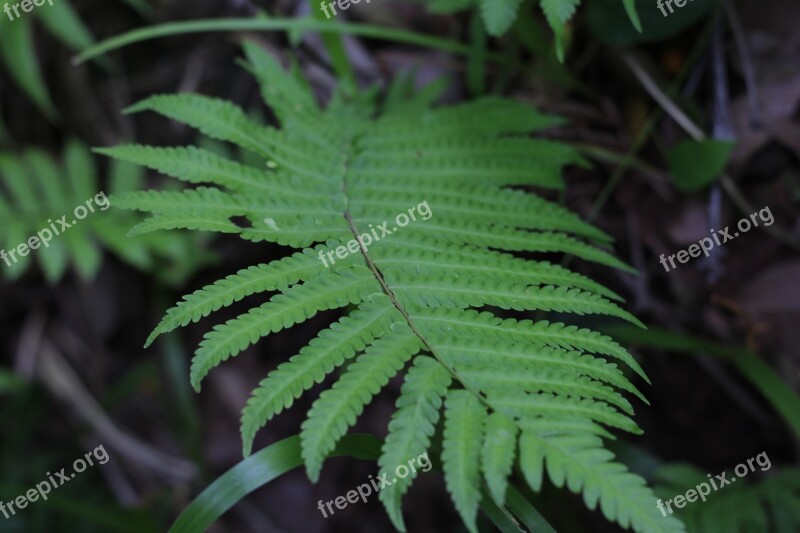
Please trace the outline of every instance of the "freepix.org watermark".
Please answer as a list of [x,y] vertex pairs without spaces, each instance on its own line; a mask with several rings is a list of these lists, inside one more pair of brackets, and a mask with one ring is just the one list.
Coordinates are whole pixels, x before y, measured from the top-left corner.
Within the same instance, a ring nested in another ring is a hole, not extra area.
[[385,237],[417,220],[416,215],[419,214],[422,220],[429,220],[432,216],[432,211],[427,202],[425,201],[408,209],[407,213],[401,213],[396,216],[395,221],[396,226],[388,230],[389,221],[379,224],[377,228],[373,227],[373,224],[369,224],[370,232],[365,233],[354,239],[349,241],[346,246],[342,245],[331,251],[320,250],[319,257],[325,267],[329,268],[330,266],[324,257],[327,257],[331,264],[335,264],[334,253],[337,259],[343,260],[351,253],[357,253],[362,245],[365,251],[372,243],[380,240]]
[[[8,251],[0,250],[0,257],[9,268],[19,260],[17,254],[21,257],[27,256],[31,250],[37,250],[42,244],[46,248],[50,246],[50,241],[56,236],[78,223],[76,222],[85,218],[91,213],[95,213],[95,208],[93,202],[103,211],[107,210],[110,206],[110,202],[105,193],[102,191],[93,197],[88,199],[85,203],[74,208],[73,213],[75,218],[71,222],[67,222],[67,214],[54,222],[50,219],[46,220],[49,226],[40,230],[35,236],[31,236],[27,241]],[[59,226],[57,229],[56,224],[57,222]]]
[[[351,4],[359,4],[361,0],[341,0],[331,1],[321,0],[320,7],[321,11],[325,14],[327,19],[331,19],[331,15],[328,11],[329,7],[334,16],[338,15],[336,8],[338,4],[339,9],[343,11],[349,9],[351,6]],[[366,3],[369,4],[371,0],[365,0]]]
[[[341,510],[345,509],[349,503],[357,503],[360,498],[365,504],[367,501],[367,497],[373,494],[373,488],[375,493],[403,478],[407,477],[411,473],[417,473],[414,463],[416,462],[420,472],[427,472],[431,470],[432,465],[427,452],[417,457],[410,459],[407,466],[403,464],[398,465],[395,469],[395,477],[390,481],[388,478],[389,474],[385,473],[378,476],[377,481],[370,473],[369,478],[370,482],[359,485],[356,489],[348,491],[345,496],[340,496],[327,502],[319,500],[318,507],[324,518],[334,514],[333,506]],[[379,480],[380,486],[377,485]]]
[[767,470],[772,466],[766,452],[761,452],[757,456],[750,458],[744,463],[738,464],[734,469],[734,473],[736,477],[727,478],[727,472],[725,471],[718,475],[707,474],[710,484],[705,482],[698,484],[695,488],[687,490],[684,495],[678,495],[664,502],[661,499],[657,500],[657,509],[661,512],[664,517],[673,513],[671,506],[674,502],[675,507],[679,509],[683,508],[687,503],[695,503],[699,497],[703,503],[706,501],[706,497],[711,493],[712,487],[715,492],[721,488],[734,482],[739,478],[742,478],[755,471],[754,461],[759,467],[762,472]]
[[686,250],[681,250],[676,254],[669,255],[661,254],[659,261],[665,269],[668,273],[670,269],[667,264],[667,260],[673,269],[677,268],[675,261],[676,257],[679,263],[687,263],[690,258],[696,258],[703,254],[708,257],[710,252],[716,246],[720,246],[755,227],[759,227],[759,218],[766,228],[770,226],[774,223],[774,218],[769,207],[764,207],[759,211],[750,215],[749,218],[743,218],[736,224],[739,231],[735,231],[732,236],[729,231],[730,226],[726,226],[725,229],[717,231],[710,229],[711,237],[706,237],[700,240],[697,244],[693,244]]
[[35,7],[39,7],[47,3],[51,6],[53,6],[53,0],[23,0],[22,2],[12,3],[13,4],[5,3],[3,9],[3,10],[8,16],[11,21],[15,21],[15,17],[11,15],[12,8],[16,18],[20,17],[19,9],[21,8],[24,13],[30,13]]
[[47,500],[50,492],[54,489],[62,486],[75,477],[77,473],[82,473],[90,466],[94,466],[94,460],[101,465],[107,463],[110,458],[102,444],[92,451],[88,452],[82,457],[75,460],[72,466],[74,472],[67,474],[64,467],[54,474],[47,472],[47,479],[38,483],[24,494],[20,495],[8,502],[0,501],[0,512],[8,519],[18,511],[26,508],[29,503],[35,502],[39,499]]
[[657,0],[656,5],[659,10],[660,10],[664,17],[668,16],[666,9],[668,9],[670,14],[674,13],[674,9],[672,5],[674,1],[675,7],[681,8],[685,6],[687,2],[691,2],[694,0]]

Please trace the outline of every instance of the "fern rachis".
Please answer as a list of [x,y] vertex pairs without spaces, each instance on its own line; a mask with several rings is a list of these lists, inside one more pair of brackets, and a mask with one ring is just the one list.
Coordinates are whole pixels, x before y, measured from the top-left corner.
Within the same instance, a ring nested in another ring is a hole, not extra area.
[[[495,97],[446,108],[430,108],[430,95],[408,96],[395,89],[381,105],[368,93],[348,102],[339,94],[322,110],[300,78],[288,75],[254,44],[244,47],[265,99],[282,123],[281,130],[257,124],[232,104],[197,95],[155,96],[130,109],[151,110],[193,126],[207,136],[241,146],[263,158],[263,167],[250,167],[192,148],[117,147],[99,150],[107,155],[141,164],[199,186],[182,192],[134,192],[113,199],[115,205],[151,213],[135,232],[182,228],[231,233],[253,242],[268,241],[299,249],[289,257],[244,269],[185,297],[162,321],[148,341],[254,294],[268,293],[268,300],[207,333],[193,361],[191,380],[196,388],[211,369],[272,333],[290,328],[323,310],[340,309],[344,315],[265,378],[244,409],[241,426],[246,454],[257,431],[307,390],[341,367],[340,377],[315,401],[301,430],[302,454],[310,478],[317,480],[325,458],[371,400],[396,375],[408,368],[380,461],[385,468],[428,451],[437,421],[444,416],[443,462],[448,488],[465,523],[473,532],[483,479],[501,506],[510,473],[517,461],[532,488],[539,488],[545,466],[554,484],[583,492],[589,508],[599,504],[606,517],[638,531],[679,531],[678,520],[653,520],[654,497],[641,478],[630,473],[602,447],[609,427],[638,433],[625,392],[642,396],[617,365],[621,362],[643,375],[635,360],[614,341],[591,330],[542,321],[503,319],[483,308],[612,316],[639,323],[613,301],[620,297],[596,283],[559,266],[512,255],[513,251],[567,253],[602,264],[629,269],[606,250],[611,239],[560,207],[510,185],[562,186],[561,167],[582,161],[568,147],[526,136],[556,122],[524,105]],[[406,227],[326,267],[319,259],[320,252],[336,249],[415,203],[426,201],[436,216]],[[404,530],[399,503],[413,476],[380,495],[395,525]]]

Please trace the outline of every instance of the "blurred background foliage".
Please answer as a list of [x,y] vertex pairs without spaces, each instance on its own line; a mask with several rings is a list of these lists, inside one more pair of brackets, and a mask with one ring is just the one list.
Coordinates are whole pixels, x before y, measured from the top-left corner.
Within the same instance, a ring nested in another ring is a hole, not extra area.
[[[720,472],[767,450],[773,467],[707,504],[690,506],[681,514],[695,530],[753,530],[797,531],[800,338],[798,334],[800,203],[800,33],[800,6],[793,0],[771,2],[694,0],[665,18],[650,0],[373,1],[355,6],[331,22],[389,27],[439,39],[436,46],[420,46],[422,39],[358,38],[298,31],[293,22],[309,16],[322,22],[316,4],[290,0],[176,0],[108,2],[56,0],[16,19],[0,21],[0,245],[9,248],[86,200],[85,190],[119,192],[162,179],[94,157],[87,148],[137,141],[163,145],[189,145],[195,138],[187,129],[146,116],[125,116],[120,110],[150,94],[193,91],[229,99],[270,120],[253,83],[237,66],[239,38],[248,33],[285,61],[292,57],[324,101],[336,80],[384,88],[395,76],[412,73],[419,87],[433,80],[446,84],[448,102],[490,93],[507,94],[570,120],[557,133],[593,161],[592,169],[570,169],[567,191],[557,199],[617,238],[616,252],[642,272],[638,277],[579,268],[627,298],[628,308],[653,327],[647,333],[615,331],[633,346],[654,383],[645,392],[652,405],[636,407],[645,436],[618,445],[625,462],[673,495],[694,476]],[[127,237],[137,216],[111,208],[82,220],[51,249],[40,250],[12,269],[1,264],[0,420],[4,421],[0,451],[0,499],[7,501],[102,442],[112,457],[7,521],[0,517],[0,530],[158,531],[166,529],[201,490],[241,459],[237,416],[258,378],[308,340],[280,336],[220,369],[200,396],[189,391],[187,361],[203,330],[194,326],[143,351],[142,343],[163,312],[178,296],[245,265],[283,255],[279,247],[197,238],[177,232]],[[239,503],[214,526],[215,531],[385,531],[390,525],[377,499],[323,520],[315,502],[334,498],[374,473],[374,463],[339,457],[315,486],[299,470],[288,473]],[[200,32],[136,43],[77,65],[72,56],[99,41],[142,27],[177,21],[255,19],[287,21],[287,31]],[[660,254],[670,254],[768,204],[777,222],[729,243],[716,254],[666,273],[657,261]],[[405,500],[409,531],[461,531],[439,474],[423,475]],[[546,485],[540,494],[526,495],[558,531],[612,530],[599,514],[586,511],[576,497]],[[393,383],[358,424],[358,430],[381,436],[399,384]],[[309,404],[303,400],[260,439],[261,447],[292,435]],[[36,202],[28,204],[15,194],[15,181],[30,186]],[[742,501],[756,502],[764,517],[734,512]]]

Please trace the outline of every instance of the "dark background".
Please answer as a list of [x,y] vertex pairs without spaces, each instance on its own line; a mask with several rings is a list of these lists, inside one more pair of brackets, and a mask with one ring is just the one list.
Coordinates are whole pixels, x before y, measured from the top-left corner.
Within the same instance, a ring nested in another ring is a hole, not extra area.
[[[665,149],[686,137],[674,121],[661,117],[645,140],[636,164],[608,186],[619,164],[657,107],[624,65],[621,52],[602,43],[588,26],[583,5],[577,14],[565,65],[523,52],[519,68],[487,67],[486,87],[570,118],[570,125],[555,131],[556,138],[604,150],[591,169],[569,168],[564,203],[617,238],[616,254],[642,272],[638,278],[581,263],[573,266],[626,297],[627,307],[649,325],[753,350],[794,389],[798,389],[800,272],[797,243],[800,236],[800,126],[797,114],[800,97],[800,5],[793,0],[735,2],[741,26],[738,31],[722,21],[715,46],[711,16],[675,35],[632,48],[659,80],[672,80],[687,65],[680,97],[706,132],[727,132],[740,140],[726,172],[739,193],[757,210],[768,205],[786,241],[759,227],[727,244],[715,262],[695,260],[667,274],[657,261],[746,215],[719,184],[695,194],[678,193],[667,170]],[[48,285],[37,267],[15,282],[0,282],[0,368],[27,383],[0,393],[0,499],[7,501],[101,443],[112,458],[58,489],[50,501],[33,503],[11,521],[0,518],[0,531],[44,531],[79,528],[86,531],[165,530],[183,508],[215,478],[242,459],[238,416],[252,389],[277,364],[292,355],[337,314],[323,313],[299,327],[270,337],[211,372],[200,395],[189,389],[187,363],[209,325],[207,320],[166,336],[145,351],[142,344],[165,310],[182,295],[244,267],[285,255],[282,248],[219,236],[206,243],[216,260],[202,264],[193,253],[184,258],[192,274],[171,285],[106,253],[97,278],[86,282],[71,272],[56,285]],[[7,135],[1,150],[11,154],[33,145],[57,154],[66,140],[74,137],[93,147],[134,141],[154,145],[191,145],[195,133],[152,114],[122,115],[121,109],[152,94],[191,91],[228,99],[271,120],[253,80],[236,64],[240,34],[202,34],[158,39],[114,51],[107,69],[94,63],[72,65],[73,53],[35,23],[35,52],[61,121],[49,121],[0,67],[0,110]],[[704,472],[717,473],[766,450],[774,467],[797,463],[798,439],[747,378],[718,358],[645,348],[635,350],[653,385],[640,384],[651,405],[635,402],[637,421],[646,432],[629,442],[658,460],[691,462]],[[371,463],[343,458],[327,461],[320,482],[313,486],[298,469],[246,498],[215,525],[214,531],[384,531],[392,529],[377,496],[323,520],[316,501],[334,499],[366,481],[378,468]],[[71,3],[97,40],[156,22],[213,17],[247,17],[264,8],[277,17],[305,13],[297,1],[161,1],[143,16],[124,2],[77,0]],[[380,41],[348,39],[349,52],[363,86],[386,83],[398,73],[416,69],[419,84],[447,77],[450,103],[469,98],[468,59]],[[470,15],[431,15],[419,4],[374,0],[338,16],[468,41]],[[462,531],[440,473],[421,474],[403,503],[409,531]],[[282,33],[261,33],[256,38],[281,59],[294,55],[323,102],[336,83],[318,38],[311,36],[294,49]],[[559,531],[615,531],[598,513],[586,511],[579,497],[546,486],[536,505]],[[394,379],[360,418],[356,430],[383,436],[401,383]],[[259,433],[256,449],[296,433],[318,387]],[[121,437],[110,440],[87,415],[95,404],[121,433],[140,442],[147,461],[119,452]],[[742,39],[752,57],[762,103],[754,123],[736,37]],[[75,372],[63,388],[41,369],[42,352]],[[566,71],[590,90],[578,90],[557,80]],[[514,37],[489,41],[500,52],[514,49]],[[221,322],[247,307],[236,304],[215,319]],[[194,463],[197,474],[187,480],[180,467]],[[103,184],[109,162],[97,157]],[[698,45],[697,61],[686,65]],[[713,73],[723,67],[722,82]]]

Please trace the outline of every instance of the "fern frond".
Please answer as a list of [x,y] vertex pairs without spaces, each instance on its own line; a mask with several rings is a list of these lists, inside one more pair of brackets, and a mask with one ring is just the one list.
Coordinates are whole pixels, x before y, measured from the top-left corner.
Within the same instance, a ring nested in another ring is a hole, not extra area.
[[[108,205],[101,205],[100,197],[113,203],[99,188],[95,164],[87,147],[75,140],[65,142],[60,161],[40,149],[30,148],[18,153],[0,152],[0,227],[5,228],[0,248],[11,251],[23,244],[28,245],[35,236],[34,247],[24,256],[17,254],[15,262],[7,267],[3,264],[4,277],[15,279],[27,271],[34,258],[40,265],[47,281],[54,285],[64,276],[71,263],[82,279],[91,280],[101,268],[103,247],[138,269],[151,269],[158,260],[177,260],[183,249],[196,244],[182,235],[160,235],[142,239],[137,244],[120,242],[133,220],[129,214],[108,210]],[[65,228],[53,221],[61,219],[69,225]],[[198,255],[197,266],[202,265],[205,259]]]
[[486,416],[485,408],[475,396],[465,390],[453,390],[448,393],[445,406],[445,421],[442,456],[445,479],[448,490],[452,496],[457,509],[469,531],[473,533],[477,532],[476,519],[478,506],[480,499],[480,462],[484,420]]
[[[395,469],[397,465],[405,464],[409,459],[415,458],[427,452],[439,415],[443,400],[451,383],[451,378],[448,372],[440,363],[429,357],[421,356],[414,359],[414,364],[407,374],[390,423],[388,434],[384,443],[379,463],[382,470]],[[396,528],[401,531],[405,531],[401,508],[401,500],[413,481],[417,471],[412,471],[407,477],[401,478],[381,491],[379,496]]]
[[[295,250],[287,257],[240,270],[187,296],[168,312],[147,341],[250,297],[261,299],[248,311],[208,331],[193,358],[190,378],[194,387],[216,366],[273,333],[293,327],[324,310],[342,309],[343,317],[324,329],[299,353],[270,372],[254,392],[242,415],[243,449],[249,454],[257,431],[339,367],[342,376],[314,402],[301,428],[302,455],[309,477],[316,481],[326,458],[373,397],[411,360],[379,463],[390,469],[428,451],[446,397],[442,456],[447,486],[467,527],[474,532],[483,478],[493,499],[502,505],[511,471],[518,461],[534,489],[540,488],[542,467],[535,464],[546,457],[552,480],[583,492],[590,507],[600,501],[606,516],[640,531],[658,531],[640,514],[647,489],[604,455],[601,440],[614,438],[610,429],[639,433],[627,393],[645,399],[617,362],[646,377],[634,358],[612,339],[591,330],[561,323],[500,318],[495,309],[560,313],[567,322],[577,315],[602,315],[642,324],[620,306],[621,298],[603,285],[556,264],[517,256],[517,252],[564,254],[625,271],[632,269],[610,251],[611,238],[556,203],[511,187],[530,184],[562,189],[564,165],[585,163],[573,148],[527,135],[562,123],[521,103],[494,97],[449,107],[433,107],[440,85],[405,100],[410,84],[398,81],[383,107],[374,92],[334,97],[326,108],[319,107],[306,83],[252,43],[247,43],[248,69],[259,79],[263,96],[282,128],[263,126],[230,103],[199,95],[155,96],[131,108],[134,112],[149,109],[192,126],[219,143],[232,143],[253,153],[246,164],[193,147],[164,148],[129,146],[100,150],[111,157],[141,164],[190,184],[184,192],[130,193],[118,196],[120,206],[152,214],[131,233],[173,228],[190,228],[228,233],[249,241],[277,243]],[[415,475],[396,480],[379,495],[396,527],[404,528],[400,504]],[[565,473],[558,465],[573,462]]]
[[421,347],[420,341],[406,324],[395,323],[387,334],[371,344],[366,350],[346,371],[330,390],[323,392],[309,411],[308,417],[302,426],[301,436],[302,452],[309,478],[314,481],[318,479],[322,464],[328,453],[333,450],[338,439],[344,435],[348,427],[353,425],[365,406],[389,381]]

